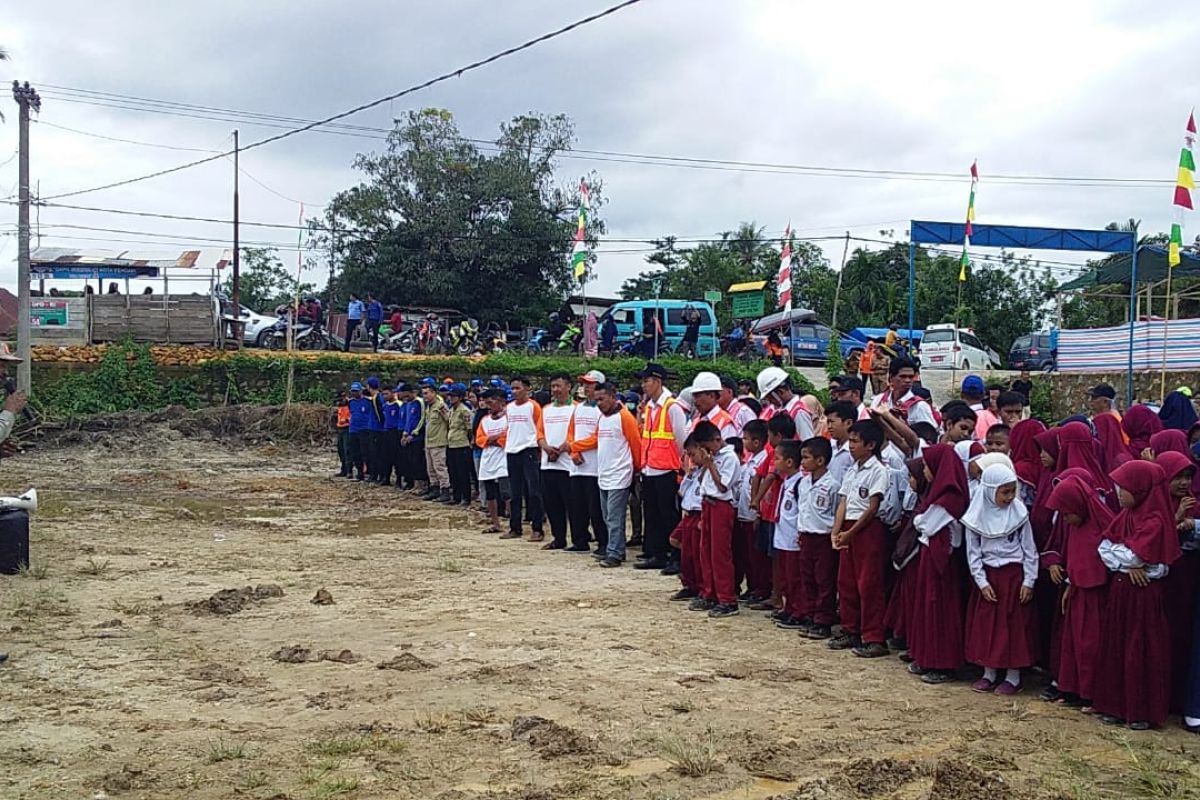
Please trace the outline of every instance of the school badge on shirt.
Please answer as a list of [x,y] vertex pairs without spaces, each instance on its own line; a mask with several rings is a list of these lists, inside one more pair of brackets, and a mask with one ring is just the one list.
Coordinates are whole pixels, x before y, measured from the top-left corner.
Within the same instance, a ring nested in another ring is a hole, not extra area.
[[865,485],[858,488],[858,494],[861,499],[867,499],[869,495],[868,489]]

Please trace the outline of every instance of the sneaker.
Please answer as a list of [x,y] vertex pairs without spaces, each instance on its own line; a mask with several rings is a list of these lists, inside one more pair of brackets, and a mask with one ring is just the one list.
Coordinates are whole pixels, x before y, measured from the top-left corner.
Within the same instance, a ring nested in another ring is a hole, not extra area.
[[599,562],[599,566],[605,568],[613,568],[622,566],[623,561],[609,557]]
[[634,568],[640,570],[663,570],[667,565],[665,560],[660,558],[650,558],[648,559],[640,560],[634,564]]
[[778,609],[771,613],[766,616],[773,621],[777,622],[790,617],[783,609]]
[[801,618],[790,616],[786,616],[774,622],[776,626],[783,629],[794,630],[802,630],[810,625]]
[[662,569],[660,574],[667,576],[675,576],[680,574],[680,564],[677,562],[668,562],[666,566]]
[[939,685],[953,681],[955,676],[952,672],[937,670],[930,670],[921,675],[921,679],[924,683],[932,685]]
[[806,630],[800,630],[801,635],[814,640],[823,640],[828,639],[832,636],[831,626],[827,625],[813,624]]
[[903,638],[898,638],[894,637],[888,639],[886,643],[890,651],[897,652],[906,651],[908,648],[906,642]]
[[909,674],[916,676],[921,676],[925,675],[927,671],[913,660],[907,665],[906,669]]
[[875,658],[884,657],[890,655],[890,651],[883,643],[875,642],[865,643],[851,650],[855,655],[862,658]]
[[591,553],[592,558],[599,560],[604,560],[607,556],[607,550],[597,550]]
[[1132,731],[1145,731],[1150,730],[1151,726],[1149,722],[1145,721],[1133,721],[1128,723],[1127,728]]
[[713,608],[709,610],[708,615],[711,618],[722,618],[737,615],[740,613],[738,606],[735,604],[716,604]]
[[844,633],[827,641],[827,646],[832,650],[845,650],[854,648],[860,646],[860,638],[856,635]]
[[694,611],[708,611],[712,609],[717,605],[715,601],[710,600],[701,596],[698,596],[692,600],[688,607],[689,610]]
[[686,587],[680,589],[669,598],[670,601],[679,601],[692,600],[698,597],[698,593],[694,590]]
[[759,611],[774,611],[778,610],[778,607],[772,604],[769,599],[762,599],[751,603],[748,607],[750,610]]
[[748,603],[757,602],[759,598],[750,591],[747,591],[740,594],[738,598],[739,603]]
[[512,531],[510,530],[502,534],[501,534],[499,538],[509,540],[522,538],[522,533],[519,531]]

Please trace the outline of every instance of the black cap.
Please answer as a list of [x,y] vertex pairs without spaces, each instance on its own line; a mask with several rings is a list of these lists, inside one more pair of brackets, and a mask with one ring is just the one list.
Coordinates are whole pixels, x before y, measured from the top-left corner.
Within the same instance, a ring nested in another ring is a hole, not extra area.
[[732,391],[736,391],[738,387],[737,383],[729,374],[724,374],[720,376],[721,386]]
[[1088,391],[1088,396],[1092,398],[1104,398],[1112,400],[1116,397],[1115,389],[1110,384],[1100,384]]
[[643,370],[637,373],[635,377],[642,379],[654,377],[664,381],[668,374],[666,368],[659,364],[650,361]]
[[838,391],[857,391],[861,395],[865,390],[864,382],[860,378],[852,376],[842,376],[838,382],[839,387]]

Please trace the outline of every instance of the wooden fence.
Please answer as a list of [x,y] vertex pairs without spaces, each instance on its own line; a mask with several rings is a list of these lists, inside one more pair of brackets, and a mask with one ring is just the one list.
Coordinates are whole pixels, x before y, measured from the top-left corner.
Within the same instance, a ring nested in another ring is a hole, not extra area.
[[90,307],[88,314],[89,340],[94,343],[119,341],[128,338],[138,342],[219,345],[220,339],[215,303],[211,297],[198,295],[92,295],[87,298]]

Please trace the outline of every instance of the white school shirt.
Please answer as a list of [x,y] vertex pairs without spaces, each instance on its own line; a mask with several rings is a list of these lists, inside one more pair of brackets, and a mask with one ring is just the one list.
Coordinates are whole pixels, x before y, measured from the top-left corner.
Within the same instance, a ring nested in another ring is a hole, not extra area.
[[752,522],[758,520],[758,509],[751,503],[752,495],[752,484],[755,473],[767,456],[766,448],[753,455],[740,467],[738,475],[737,510],[737,520],[745,522]]
[[838,443],[831,440],[833,451],[830,461],[827,467],[828,473],[834,476],[836,482],[839,487],[846,472],[854,462],[853,458],[850,453],[848,440]]
[[[484,447],[481,452],[479,468],[479,480],[494,480],[507,477],[507,461],[504,445],[495,444]],[[505,433],[508,427],[508,418],[504,415],[494,419],[490,413],[484,416],[479,423],[479,427],[487,438]]]
[[[632,483],[634,472],[634,465],[631,446],[625,437],[622,425],[622,407],[610,415],[601,414],[597,428],[597,457],[598,489],[608,491],[628,488]],[[625,409],[624,414],[630,413]]]
[[[542,428],[547,445],[554,447],[560,447],[564,445],[567,439],[570,422],[574,412],[574,403],[559,406],[552,403],[542,407]],[[569,453],[564,451],[554,462],[549,461],[548,455],[543,451],[541,455],[541,469],[564,471],[570,473],[573,465]]]
[[779,503],[778,520],[775,525],[773,543],[776,550],[795,552],[799,551],[797,518],[799,503],[797,496],[797,486],[804,478],[803,473],[797,472],[784,480],[781,486]]
[[[684,454],[684,443],[690,429],[689,414],[680,403],[676,402],[671,404],[667,412],[669,421],[674,437],[674,443],[677,451],[682,461]],[[661,394],[657,400],[647,400],[645,410],[646,419],[650,419],[653,412],[668,400],[673,394],[664,387]],[[644,464],[642,473],[648,476],[667,474],[672,470],[654,468]]]
[[739,463],[733,447],[727,444],[712,456],[714,465],[721,482],[725,487],[725,491],[720,491],[707,467],[703,470],[700,485],[701,493],[705,499],[728,501],[732,502]]
[[1034,540],[1031,524],[1027,518],[1022,526],[1007,536],[995,537],[984,537],[970,527],[965,526],[968,565],[973,579],[980,589],[988,584],[984,566],[994,568],[1016,563],[1023,564],[1023,585],[1032,589],[1037,577],[1039,562],[1039,556]]
[[683,479],[678,491],[680,498],[681,509],[686,512],[700,512],[702,507],[702,499],[700,491],[700,484],[699,469],[697,468],[687,473]]
[[745,425],[758,418],[750,407],[738,399],[734,399],[725,410],[732,418],[736,437],[742,437]]
[[[582,403],[575,406],[573,412],[574,440],[578,441],[593,436],[596,432],[601,413],[595,404]],[[583,464],[573,464],[571,475],[581,477],[593,477],[597,475],[596,452],[594,448],[580,453],[583,460]]]
[[531,448],[537,448],[537,428],[535,414],[538,407],[535,401],[529,400],[522,404],[518,404],[514,401],[507,404],[506,411],[509,422],[508,436],[505,448],[506,454],[515,454]]
[[878,495],[880,499],[880,510],[888,491],[891,478],[889,469],[876,457],[870,456],[861,464],[853,464],[844,475],[839,494],[846,499],[847,505],[845,519],[849,521],[856,521],[867,512],[871,497]]
[[820,479],[813,481],[811,474],[804,477],[797,486],[798,497],[796,527],[803,534],[828,535],[832,533],[839,496],[840,482],[828,470]]
[[789,415],[795,423],[797,440],[802,442],[813,437],[814,433],[811,414],[801,400],[800,395],[793,395],[792,399],[783,407],[783,411]]

